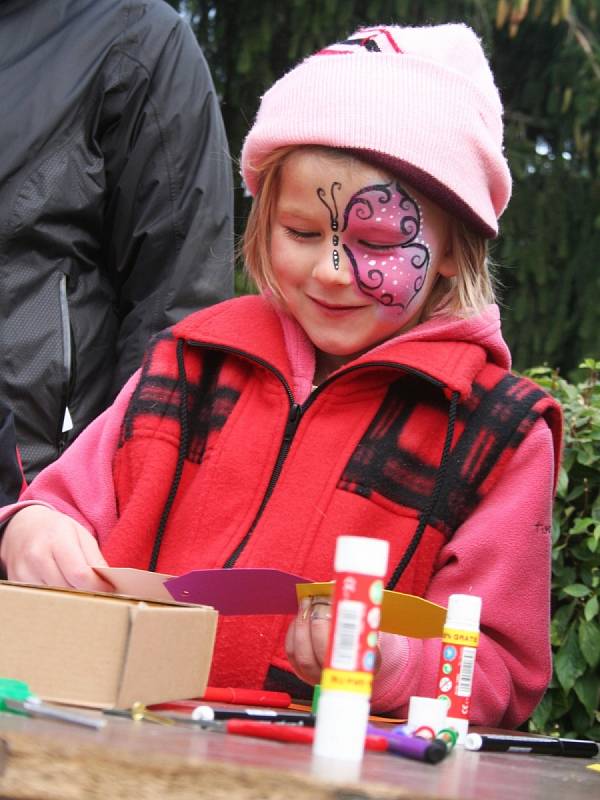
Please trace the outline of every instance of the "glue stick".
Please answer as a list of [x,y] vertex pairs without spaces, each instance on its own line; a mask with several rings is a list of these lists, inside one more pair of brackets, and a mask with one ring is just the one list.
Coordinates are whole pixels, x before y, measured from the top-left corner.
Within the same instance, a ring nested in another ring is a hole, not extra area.
[[442,639],[442,650],[437,684],[438,698],[445,701],[447,705],[447,726],[456,729],[458,736],[457,744],[463,744],[468,731],[470,702],[477,646],[479,642],[479,624],[481,609],[481,598],[473,595],[454,594],[449,597],[446,619]]
[[337,541],[334,565],[335,585],[332,604],[332,621],[325,665],[322,673],[313,747],[313,754],[319,757],[355,761],[362,759],[368,720],[384,585],[383,580],[387,570],[389,547],[387,541],[362,537],[340,536]]

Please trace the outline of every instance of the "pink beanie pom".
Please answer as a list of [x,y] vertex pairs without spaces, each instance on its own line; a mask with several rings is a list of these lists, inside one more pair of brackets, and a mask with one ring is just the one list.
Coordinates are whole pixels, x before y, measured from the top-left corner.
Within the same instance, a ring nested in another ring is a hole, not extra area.
[[478,36],[463,23],[424,27],[380,26],[362,29],[345,41],[329,46],[304,60],[275,83],[262,98],[253,127],[247,135],[241,154],[242,174],[249,192],[256,194],[262,161],[276,149],[287,146],[318,145],[351,150],[364,160],[392,171],[487,238],[498,235],[497,220],[507,205],[511,190],[510,172],[503,152],[502,104]]

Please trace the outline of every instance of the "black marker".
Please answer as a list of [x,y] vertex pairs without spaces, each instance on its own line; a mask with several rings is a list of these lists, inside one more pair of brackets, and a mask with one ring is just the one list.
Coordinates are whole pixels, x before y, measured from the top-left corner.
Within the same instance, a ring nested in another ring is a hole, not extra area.
[[238,709],[216,709],[207,705],[199,705],[187,716],[188,721],[197,722],[237,719],[293,724],[314,727],[315,718],[311,713],[288,711],[273,711],[265,708],[255,709],[250,708]]
[[471,733],[467,735],[465,742],[465,749],[477,751],[509,751],[572,757],[592,758],[598,755],[600,747],[596,742],[587,740],[564,739],[552,737],[539,737],[512,735],[484,734]]

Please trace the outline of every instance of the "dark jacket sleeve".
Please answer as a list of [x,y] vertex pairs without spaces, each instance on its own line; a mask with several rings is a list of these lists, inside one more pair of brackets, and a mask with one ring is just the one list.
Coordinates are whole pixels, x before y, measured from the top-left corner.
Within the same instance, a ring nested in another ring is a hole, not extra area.
[[119,68],[127,87],[104,100],[110,121],[104,125],[101,142],[106,168],[108,197],[105,209],[105,240],[108,274],[116,289],[120,326],[113,396],[139,364],[150,336],[194,310],[230,297],[233,293],[233,184],[231,162],[220,108],[208,66],[189,26],[164,3],[159,10],[150,4],[140,31],[136,32],[139,56],[131,54],[124,43]]
[[11,504],[17,500],[21,492],[25,487],[25,483],[17,447],[13,413],[4,403],[0,402],[0,506]]

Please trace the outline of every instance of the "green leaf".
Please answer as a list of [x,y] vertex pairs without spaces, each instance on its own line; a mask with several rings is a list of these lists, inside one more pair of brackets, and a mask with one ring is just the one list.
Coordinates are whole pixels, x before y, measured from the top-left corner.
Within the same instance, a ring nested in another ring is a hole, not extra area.
[[565,641],[556,654],[554,661],[554,667],[559,682],[563,689],[568,692],[574,685],[577,679],[585,672],[586,666],[586,662],[580,650],[575,629],[572,625]]
[[[572,535],[583,533],[587,533],[589,528],[594,524],[594,520],[589,517],[580,517],[575,519],[573,524],[569,530],[569,534]],[[582,489],[583,492],[583,486]]]
[[531,722],[537,731],[544,731],[552,713],[553,708],[552,693],[547,691],[531,716]]
[[590,588],[580,583],[575,583],[570,585],[569,585],[562,588],[562,591],[566,594],[570,596],[580,598],[585,596],[590,593]]
[[566,469],[561,467],[558,480],[557,491],[558,496],[563,497],[565,496],[568,488],[569,482],[569,478]]
[[598,703],[600,691],[600,675],[592,672],[587,672],[579,679],[575,685],[575,692],[578,698],[592,719],[594,714],[598,707]]
[[597,595],[595,595],[586,602],[584,609],[584,615],[585,619],[589,621],[598,615],[599,607],[599,600]]
[[579,624],[578,633],[579,643],[580,649],[587,663],[594,669],[600,661],[600,627],[593,621],[582,620]]
[[575,600],[559,607],[553,617],[551,625],[553,640],[553,644],[557,646],[561,645],[564,639],[576,605]]

